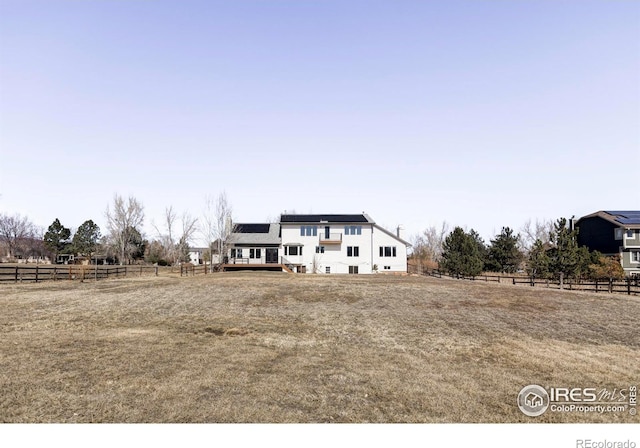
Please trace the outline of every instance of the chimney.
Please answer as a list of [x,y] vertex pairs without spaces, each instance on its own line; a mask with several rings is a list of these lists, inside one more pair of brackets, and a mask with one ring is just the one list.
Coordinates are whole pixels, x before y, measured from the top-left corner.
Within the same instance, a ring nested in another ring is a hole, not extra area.
[[396,231],[397,229],[397,237],[401,239],[403,238],[402,235],[402,229],[403,231],[402,225],[398,225]]

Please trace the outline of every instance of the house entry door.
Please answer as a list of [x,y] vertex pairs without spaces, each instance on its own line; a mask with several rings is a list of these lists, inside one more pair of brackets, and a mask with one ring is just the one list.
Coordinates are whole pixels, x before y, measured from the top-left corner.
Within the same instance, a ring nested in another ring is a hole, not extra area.
[[278,263],[278,249],[276,248],[266,248],[265,259],[267,264],[268,263]]

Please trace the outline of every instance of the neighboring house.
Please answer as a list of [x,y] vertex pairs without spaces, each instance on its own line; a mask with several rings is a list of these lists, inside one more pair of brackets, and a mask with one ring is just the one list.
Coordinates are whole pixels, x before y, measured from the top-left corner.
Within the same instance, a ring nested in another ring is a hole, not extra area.
[[[213,251],[212,249],[213,260],[209,259],[210,255],[210,248],[206,247],[189,247],[189,262],[195,265],[207,264],[211,264],[212,260],[213,264],[217,264],[221,262],[220,258],[218,254],[218,240],[216,240],[212,243]],[[205,259],[205,255],[208,257]]]
[[622,266],[627,275],[640,275],[640,211],[599,211],[581,218],[574,224],[578,229],[578,244],[587,247],[591,250],[596,250],[606,255],[619,255]]
[[195,265],[199,265],[204,263],[203,258],[204,252],[208,250],[208,248],[196,247],[189,247],[188,252],[189,258],[189,262]]
[[377,225],[368,215],[364,214],[282,214],[278,224],[236,224],[229,239],[229,265],[268,265],[279,264],[294,272],[332,274],[368,274],[376,272],[407,273],[407,249],[409,243],[396,234]]

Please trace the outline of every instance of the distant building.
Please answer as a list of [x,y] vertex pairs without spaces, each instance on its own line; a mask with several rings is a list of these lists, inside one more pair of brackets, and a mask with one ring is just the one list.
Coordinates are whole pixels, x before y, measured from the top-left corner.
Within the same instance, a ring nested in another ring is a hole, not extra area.
[[391,232],[378,225],[367,215],[363,214],[282,214],[278,223],[235,224],[228,240],[228,263],[225,269],[235,269],[280,266],[287,271],[302,273],[339,274],[368,274],[376,272],[399,273],[407,273],[407,248],[410,244],[397,233]]
[[581,218],[574,224],[578,230],[578,245],[587,247],[591,250],[596,250],[606,255],[619,255],[622,266],[627,275],[640,275],[640,211],[599,211]]

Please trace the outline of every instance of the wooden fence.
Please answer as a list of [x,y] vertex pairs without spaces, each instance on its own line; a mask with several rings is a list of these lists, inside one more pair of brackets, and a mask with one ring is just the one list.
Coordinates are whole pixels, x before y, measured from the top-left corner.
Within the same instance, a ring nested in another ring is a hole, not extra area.
[[36,282],[66,280],[99,280],[109,278],[113,278],[149,275],[158,275],[158,266],[107,266],[85,265],[0,265],[0,283],[7,282]]
[[481,275],[472,277],[459,275],[453,275],[436,270],[424,270],[423,275],[431,276],[439,278],[444,276],[456,279],[460,279],[476,281],[507,283],[515,285],[525,285],[533,287],[544,287],[554,289],[575,290],[582,291],[601,292],[634,295],[640,295],[640,277],[628,278],[623,281],[597,280],[578,281],[572,280],[564,280],[562,283],[558,280],[540,279],[534,279],[522,276],[517,276]]
[[[220,270],[215,265],[212,271],[211,266],[205,264],[203,265],[183,265],[179,266],[180,270],[180,276],[194,276],[200,274],[206,274]],[[173,268],[172,271],[173,273]]]

